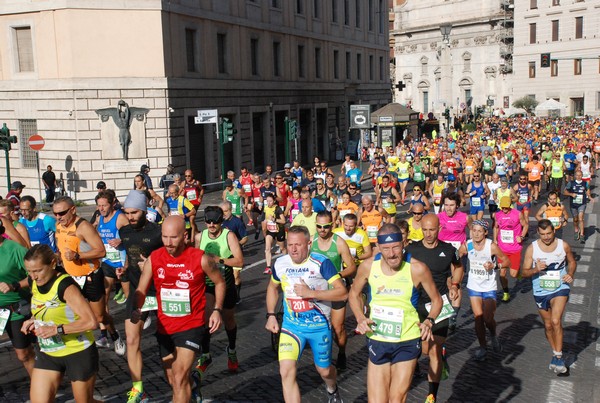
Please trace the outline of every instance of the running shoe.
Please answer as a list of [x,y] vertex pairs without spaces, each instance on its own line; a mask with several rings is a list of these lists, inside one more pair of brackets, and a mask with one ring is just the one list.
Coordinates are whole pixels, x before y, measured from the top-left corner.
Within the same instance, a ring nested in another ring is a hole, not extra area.
[[575,231],[574,234],[574,238],[575,240],[579,240],[580,238],[579,232],[577,231]]
[[228,347],[226,347],[226,351],[228,358],[228,359],[227,363],[229,372],[230,372],[234,373],[238,371],[239,365],[236,352],[235,350],[232,350]]
[[336,364],[336,368],[339,370],[345,370],[347,367],[347,358],[345,353],[339,353],[337,359]]
[[127,394],[127,403],[144,403],[148,402],[148,398],[147,395],[143,392],[139,391],[135,388],[132,388]]
[[126,302],[127,299],[122,289],[116,294],[114,299],[116,303],[120,305]]
[[144,330],[145,330],[151,326],[152,320],[150,315],[149,314],[144,322],[143,329]]
[[114,349],[115,353],[119,356],[124,356],[126,353],[126,344],[124,340],[119,336],[114,342]]
[[556,357],[556,365],[554,369],[554,372],[557,374],[562,374],[567,372],[567,368],[563,359],[562,356],[560,357]]
[[200,382],[206,375],[206,373],[208,369],[212,363],[212,358],[209,352],[206,354],[202,354],[198,360],[195,370],[198,374],[200,378]]
[[443,381],[448,379],[449,378],[450,370],[449,365],[447,361],[444,361],[443,364],[441,379]]
[[96,344],[98,348],[105,348],[109,349],[112,348],[112,344],[111,343],[106,336],[102,336],[96,340]]
[[491,342],[493,350],[496,353],[501,353],[503,350],[503,346],[498,339],[497,336],[492,336],[491,338]]
[[476,351],[475,350],[474,359],[477,361],[484,361],[486,357],[487,353],[487,352],[486,348],[482,347],[478,347]]
[[509,302],[511,297],[510,298],[510,294],[508,292],[504,292],[503,294],[502,301],[505,302]]
[[247,224],[247,226],[253,226],[254,225],[253,220],[249,220]]
[[328,403],[343,403],[343,401],[341,397],[339,391],[339,389],[336,385],[336,389],[333,393],[329,393],[328,391]]
[[115,294],[113,298],[113,300],[117,301],[118,300],[124,295],[123,289],[121,287]]
[[271,269],[268,265],[263,272],[263,274],[270,275],[272,274]]
[[426,403],[435,403],[436,401],[436,399],[434,395],[433,394],[429,394],[426,399],[425,402]]
[[549,368],[551,371],[555,371],[556,366],[557,362],[557,357],[555,356],[553,356],[550,365],[549,363]]

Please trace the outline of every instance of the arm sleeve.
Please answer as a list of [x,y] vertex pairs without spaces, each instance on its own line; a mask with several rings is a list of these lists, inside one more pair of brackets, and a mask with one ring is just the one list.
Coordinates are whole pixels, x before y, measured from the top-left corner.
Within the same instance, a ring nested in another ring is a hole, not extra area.
[[58,286],[58,297],[61,302],[65,303],[64,296],[65,290],[71,285],[76,285],[77,289],[81,292],[81,290],[77,283],[75,282],[73,278],[69,276],[70,277],[63,278],[59,285]]

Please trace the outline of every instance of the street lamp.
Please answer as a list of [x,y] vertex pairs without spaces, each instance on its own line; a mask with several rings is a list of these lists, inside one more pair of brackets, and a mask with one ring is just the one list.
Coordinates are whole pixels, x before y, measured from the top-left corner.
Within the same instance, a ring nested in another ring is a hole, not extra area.
[[452,28],[452,25],[450,24],[445,24],[440,26],[440,31],[442,35],[443,39],[443,42],[447,45],[450,43],[449,36],[451,32]]

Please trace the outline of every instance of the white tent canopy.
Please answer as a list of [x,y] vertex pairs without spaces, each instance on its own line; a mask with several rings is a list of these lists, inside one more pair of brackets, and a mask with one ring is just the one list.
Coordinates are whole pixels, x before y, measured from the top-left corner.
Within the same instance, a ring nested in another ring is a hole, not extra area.
[[504,108],[498,109],[494,111],[494,116],[497,116],[508,117],[515,114],[520,114],[527,115],[527,111],[526,110],[521,108],[510,107],[508,108]]
[[539,104],[535,109],[536,115],[541,116],[547,116],[551,115],[558,116],[564,116],[566,112],[567,107],[568,106],[551,98]]

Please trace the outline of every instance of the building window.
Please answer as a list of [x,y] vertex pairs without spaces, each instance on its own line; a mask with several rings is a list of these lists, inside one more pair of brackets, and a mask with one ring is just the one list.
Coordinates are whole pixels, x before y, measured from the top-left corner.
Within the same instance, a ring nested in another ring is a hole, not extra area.
[[281,7],[280,4],[280,0],[271,0],[271,7],[275,8],[279,8]]
[[384,58],[385,57],[381,56],[379,58],[379,79],[380,81],[384,81],[384,73],[385,71]]
[[14,31],[16,43],[18,62],[18,72],[34,72],[34,64],[33,49],[31,27],[27,27],[20,27],[14,28]]
[[317,78],[321,78],[321,49],[319,48],[315,48],[315,77]]
[[298,45],[297,49],[298,69],[298,76],[302,78],[305,77],[305,63],[304,46],[302,45]]
[[317,19],[321,18],[321,7],[320,0],[313,0],[313,16],[316,20]]
[[374,80],[374,59],[373,55],[369,55],[369,80],[372,81]]
[[356,57],[357,75],[357,80],[362,80],[362,56],[361,54],[357,54]]
[[550,65],[551,71],[551,76],[554,77],[558,76],[558,60],[551,60],[551,67]]
[[580,39],[583,38],[583,17],[576,17],[575,20],[575,37],[576,39]]
[[334,50],[333,53],[333,67],[334,79],[339,79],[339,52],[338,50]]
[[281,47],[280,42],[275,41],[274,43],[273,41],[273,75],[278,78],[281,74]]
[[186,58],[187,66],[187,72],[197,72],[196,63],[196,30],[192,29],[185,29]]
[[259,42],[257,38],[253,38],[250,43],[251,47],[250,52],[251,50],[251,74],[255,76],[259,74],[258,71],[259,70],[258,65]]
[[552,41],[558,41],[559,39],[559,20],[552,20]]
[[600,109],[600,92],[597,92],[597,105],[596,109]]
[[368,29],[369,31],[373,31],[374,19],[374,7],[373,0],[369,0],[368,3]]
[[559,6],[560,4],[560,0],[552,0],[552,5],[555,6]]
[[388,14],[384,12],[384,5],[383,0],[379,0],[378,12],[379,18],[379,24],[378,22],[379,29],[379,33],[382,34],[384,33],[385,16]]
[[580,59],[574,59],[574,75],[581,75],[582,73],[582,59],[578,58]]
[[304,14],[304,0],[296,0],[296,13],[299,14]]
[[337,23],[338,21],[338,0],[331,0],[332,8],[332,22]]
[[37,167],[36,151],[32,150],[31,148],[23,145],[28,144],[28,138],[35,134],[38,134],[37,125],[37,121],[34,119],[23,119],[18,121],[19,131],[19,139],[22,167],[27,168],[36,169]]
[[360,0],[356,0],[355,4],[355,8],[356,12],[355,13],[355,24],[356,28],[360,28],[361,26],[361,16],[362,18],[361,11],[361,2]]
[[345,62],[346,74],[346,79],[350,80],[351,78],[351,54],[350,52],[346,52]]
[[537,0],[530,0],[530,9],[537,9]]
[[428,105],[428,91],[423,91],[423,113],[426,114],[429,112]]
[[530,23],[529,26],[529,43],[531,44],[535,44],[536,42],[536,23]]
[[470,72],[471,70],[471,59],[472,57],[471,53],[467,52],[466,52],[462,55],[463,61],[463,72]]
[[535,78],[536,74],[536,65],[535,61],[531,61],[533,62],[529,62],[529,78]]
[[420,61],[421,61],[421,74],[423,75],[427,75],[428,73],[428,61],[427,57],[422,57]]
[[344,25],[350,25],[350,7],[349,0],[344,0]]
[[226,34],[219,33],[217,36],[217,54],[218,68],[218,72],[222,74],[227,74],[226,57]]

